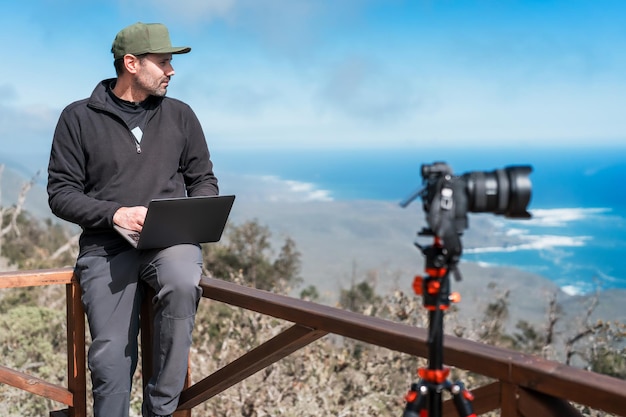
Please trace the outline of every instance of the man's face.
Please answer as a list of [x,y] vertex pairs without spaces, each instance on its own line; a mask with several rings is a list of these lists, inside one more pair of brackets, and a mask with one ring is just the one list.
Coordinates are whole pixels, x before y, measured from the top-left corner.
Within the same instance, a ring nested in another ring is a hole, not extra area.
[[152,95],[162,97],[166,95],[168,84],[171,77],[175,73],[171,64],[172,58],[172,54],[148,54],[140,59],[137,68],[136,76],[134,78],[135,89],[143,90],[147,95]]

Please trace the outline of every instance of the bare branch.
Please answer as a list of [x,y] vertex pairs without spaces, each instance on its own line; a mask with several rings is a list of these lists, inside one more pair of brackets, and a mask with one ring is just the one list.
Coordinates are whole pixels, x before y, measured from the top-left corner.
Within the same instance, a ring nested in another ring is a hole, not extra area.
[[3,226],[3,222],[5,211],[5,210],[2,204],[2,189],[1,182],[4,170],[4,164],[0,164],[0,255],[2,254],[3,240],[4,233],[2,232]]
[[62,254],[71,250],[75,249],[78,243],[80,237],[80,233],[69,238],[67,242],[56,250],[50,257],[50,260],[54,260],[61,256]]
[[11,226],[16,232],[19,237],[20,233],[17,223],[17,219],[22,211],[27,194],[35,183],[37,178],[40,174],[40,171],[37,171],[30,180],[30,181],[24,184],[19,194],[15,208],[12,214],[11,222]]
[[546,331],[546,340],[545,345],[552,345],[555,335],[555,325],[559,319],[558,314],[557,293],[552,293],[550,297],[549,303],[548,316],[548,321]]
[[[15,206],[10,208],[5,208],[0,211],[0,215],[3,217],[6,213],[11,213],[11,219],[8,225],[4,228],[2,222],[4,218],[0,218],[0,238],[14,229],[16,233],[20,237],[20,231],[17,225],[17,219],[22,211],[27,194],[35,183],[37,178],[40,174],[40,170],[28,182],[23,185],[19,195]],[[4,170],[4,165],[0,165],[0,179],[3,168]],[[2,245],[0,239],[0,248]]]
[[590,300],[589,304],[581,323],[581,329],[565,342],[566,360],[565,364],[570,365],[571,358],[575,355],[578,355],[584,358],[585,356],[581,352],[577,352],[574,345],[585,337],[593,334],[604,326],[602,323],[598,323],[592,324],[590,319],[593,312],[596,308],[599,302],[599,296],[597,291]]
[[[4,170],[4,164],[0,164],[0,210],[2,207],[2,192],[1,181]],[[1,227],[1,222],[0,225]]]

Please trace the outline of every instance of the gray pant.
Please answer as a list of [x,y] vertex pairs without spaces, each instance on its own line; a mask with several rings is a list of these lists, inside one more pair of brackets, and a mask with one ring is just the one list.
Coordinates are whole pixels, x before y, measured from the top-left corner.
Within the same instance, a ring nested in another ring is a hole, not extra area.
[[138,336],[140,325],[140,307],[143,294],[142,287],[144,283],[153,288],[156,294],[152,301],[155,312],[153,350],[154,367],[151,378],[144,392],[143,406],[144,414],[149,410],[156,415],[167,415],[175,412],[186,375],[191,337],[198,303],[202,292],[199,286],[202,264],[201,249],[194,245],[178,245],[166,249],[140,251],[132,249],[110,257],[88,256],[79,258],[76,264],[76,271],[82,290],[82,299],[87,315],[92,342],[88,355],[88,363],[92,379],[94,402],[94,417],[128,417],[132,377],[136,369],[138,357]]

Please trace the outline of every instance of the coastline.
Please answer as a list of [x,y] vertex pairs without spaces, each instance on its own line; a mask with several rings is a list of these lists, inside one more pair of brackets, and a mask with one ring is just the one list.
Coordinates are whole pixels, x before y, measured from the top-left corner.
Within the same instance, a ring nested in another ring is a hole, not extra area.
[[[373,278],[376,291],[381,294],[397,290],[410,294],[413,277],[423,273],[423,256],[413,244],[417,232],[424,225],[423,216],[416,205],[414,210],[402,209],[395,203],[375,201],[335,201],[283,202],[251,201],[241,198],[233,209],[230,220],[237,224],[254,218],[272,232],[273,247],[278,248],[287,236],[292,238],[302,255],[302,275],[304,286],[315,285],[321,295],[320,303],[334,304],[341,289],[349,288],[352,282],[360,282],[368,275]],[[562,310],[564,327],[576,326],[574,322],[582,317],[595,293],[583,295],[568,295],[551,279],[510,267],[486,266],[462,260],[458,266],[463,278],[460,282],[451,281],[451,290],[460,292],[462,299],[457,306],[461,316],[476,318],[480,317],[488,303],[501,292],[509,291],[509,318],[506,325],[513,328],[520,319],[538,326],[546,324],[550,297],[556,296]],[[626,308],[622,307],[626,290],[613,289],[598,293],[598,305],[591,316],[592,320],[615,320],[626,322]],[[477,226],[467,237],[468,241],[489,239],[489,230]]]
[[[360,282],[368,275],[375,277],[373,283],[377,292],[383,294],[396,290],[410,293],[413,276],[423,273],[423,256],[413,243],[419,230],[425,225],[424,215],[419,204],[415,203],[403,210],[397,203],[374,200],[336,201],[304,197],[312,190],[305,189],[300,193],[268,186],[263,180],[249,181],[225,176],[221,194],[235,193],[238,197],[231,214],[230,222],[236,224],[255,219],[272,232],[272,245],[275,251],[279,249],[286,237],[292,238],[301,254],[303,286],[315,285],[321,296],[319,303],[335,304],[340,290],[349,288],[352,282]],[[509,290],[509,322],[512,326],[520,319],[539,325],[545,323],[549,297],[556,293],[565,319],[572,321],[582,316],[590,299],[596,295],[568,295],[548,278],[514,268],[472,263],[462,257],[459,266],[463,281],[451,283],[452,291],[461,292],[462,300],[457,306],[462,316],[479,318],[488,302],[500,292]],[[626,322],[626,310],[623,306],[626,289],[610,289],[598,294],[599,303],[591,318]],[[470,228],[464,233],[463,242],[466,248],[494,241],[492,245],[503,244],[494,240],[493,230],[484,217],[472,216]],[[52,217],[47,204],[47,196],[44,188],[36,183],[27,194],[25,208],[38,218]],[[14,189],[4,188],[3,204],[13,204],[17,194],[17,185],[28,181],[6,168],[1,185],[11,184]]]

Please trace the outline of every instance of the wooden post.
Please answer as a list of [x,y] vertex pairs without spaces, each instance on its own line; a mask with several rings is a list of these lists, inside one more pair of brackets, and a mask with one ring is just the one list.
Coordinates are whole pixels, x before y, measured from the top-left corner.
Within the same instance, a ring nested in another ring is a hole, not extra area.
[[514,384],[509,383],[501,382],[501,402],[500,400],[501,408],[501,417],[522,417],[518,412],[518,393],[517,395],[518,386]]
[[81,299],[81,289],[74,276],[71,283],[66,285],[67,311],[67,339],[68,381],[68,390],[73,394],[73,403],[69,410],[69,417],[86,417],[87,413],[86,402],[86,366],[85,343],[85,315]]

